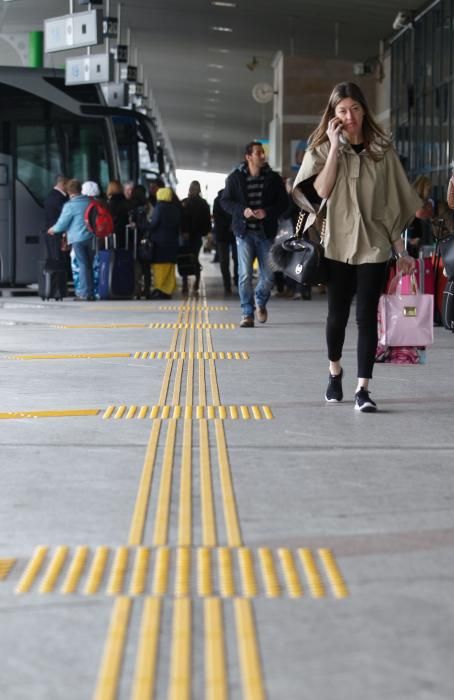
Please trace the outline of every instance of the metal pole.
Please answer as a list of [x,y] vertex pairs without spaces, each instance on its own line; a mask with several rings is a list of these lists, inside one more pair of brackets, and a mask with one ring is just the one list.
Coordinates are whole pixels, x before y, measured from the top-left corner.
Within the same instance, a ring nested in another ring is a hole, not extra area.
[[69,0],[69,13],[72,14],[74,13],[74,0]]

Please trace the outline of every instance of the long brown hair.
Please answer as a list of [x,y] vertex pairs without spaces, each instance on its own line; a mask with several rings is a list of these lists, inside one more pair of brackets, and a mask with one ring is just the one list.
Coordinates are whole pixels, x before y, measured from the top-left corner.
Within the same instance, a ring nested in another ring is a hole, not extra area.
[[339,102],[346,98],[350,98],[361,105],[364,111],[362,127],[365,148],[374,159],[379,159],[383,156],[372,152],[369,147],[374,144],[378,145],[384,150],[390,147],[391,143],[390,138],[377,122],[370,110],[365,97],[359,86],[351,82],[342,82],[335,86],[330,96],[329,100],[319,124],[309,138],[309,149],[312,149],[329,140],[326,132],[327,130],[329,121],[335,116],[335,109]]

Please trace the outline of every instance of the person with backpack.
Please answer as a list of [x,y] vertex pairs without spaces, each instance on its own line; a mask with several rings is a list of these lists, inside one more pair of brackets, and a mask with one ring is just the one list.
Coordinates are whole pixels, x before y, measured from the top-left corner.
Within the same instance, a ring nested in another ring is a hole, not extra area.
[[[135,240],[136,244],[135,257],[139,261],[137,282],[136,286],[138,299],[143,295],[145,299],[150,299],[151,275],[150,259],[151,249],[146,246],[149,241],[150,229],[150,222],[153,209],[147,197],[145,187],[138,185],[134,187],[129,215],[129,225],[135,228],[136,234]],[[140,285],[140,278],[144,280]]]
[[67,239],[73,250],[79,264],[79,288],[78,301],[94,301],[93,267],[94,251],[94,236],[87,226],[85,219],[85,213],[91,199],[82,193],[82,184],[76,179],[70,179],[67,184],[67,190],[70,200],[64,204],[62,211],[57,221],[48,231],[50,235],[67,233]]

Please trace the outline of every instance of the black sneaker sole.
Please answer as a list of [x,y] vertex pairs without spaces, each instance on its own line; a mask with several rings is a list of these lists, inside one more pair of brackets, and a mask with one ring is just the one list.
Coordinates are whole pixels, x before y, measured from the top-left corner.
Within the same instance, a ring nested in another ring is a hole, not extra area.
[[377,412],[377,407],[370,404],[367,404],[361,407],[360,407],[355,404],[355,410],[360,412],[367,413],[372,413]]

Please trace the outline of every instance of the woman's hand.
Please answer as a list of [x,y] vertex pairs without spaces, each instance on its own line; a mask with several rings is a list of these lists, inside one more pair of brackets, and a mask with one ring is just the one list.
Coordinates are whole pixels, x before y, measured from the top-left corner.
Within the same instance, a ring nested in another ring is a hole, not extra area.
[[402,256],[397,259],[396,267],[397,271],[403,274],[409,274],[414,271],[416,266],[416,262],[414,258],[407,254]]
[[333,147],[338,148],[340,141],[340,134],[342,130],[342,126],[343,126],[342,122],[337,116],[332,119],[328,121],[328,127],[326,132],[330,142]]

